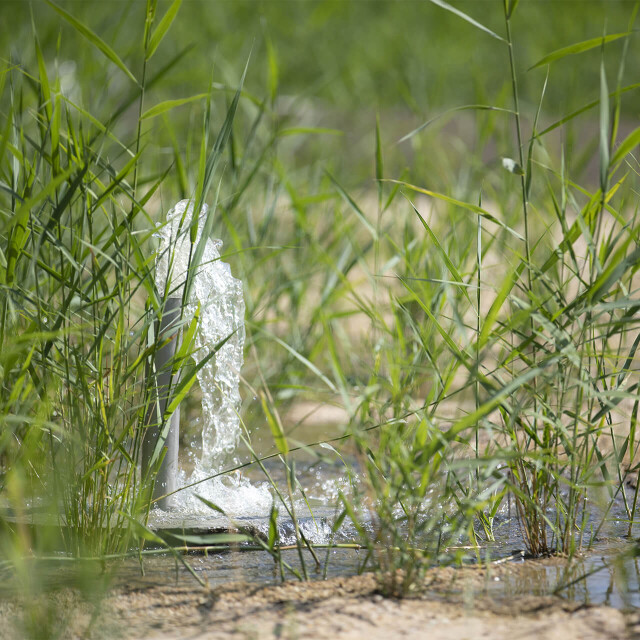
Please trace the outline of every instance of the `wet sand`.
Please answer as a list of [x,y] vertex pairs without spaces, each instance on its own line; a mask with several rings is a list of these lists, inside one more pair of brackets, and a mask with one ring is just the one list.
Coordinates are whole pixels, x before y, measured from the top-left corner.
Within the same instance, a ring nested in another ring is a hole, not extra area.
[[[428,571],[419,593],[403,599],[385,598],[380,592],[378,583],[372,574],[304,583],[292,581],[273,586],[232,583],[212,589],[203,588],[194,581],[190,583],[170,581],[163,585],[131,586],[121,585],[107,592],[99,605],[78,601],[72,590],[58,591],[53,609],[60,618],[57,627],[63,638],[109,638],[163,640],[188,638],[193,640],[299,638],[388,640],[392,638],[442,640],[462,640],[466,638],[574,640],[640,638],[640,614],[636,611],[622,611],[606,606],[591,606],[554,596],[510,596],[509,591],[492,589],[492,583],[518,577],[532,560],[522,563],[509,563],[490,567],[438,568]],[[20,623],[19,606],[14,602],[3,602],[1,611],[3,621],[0,639],[25,637]]]

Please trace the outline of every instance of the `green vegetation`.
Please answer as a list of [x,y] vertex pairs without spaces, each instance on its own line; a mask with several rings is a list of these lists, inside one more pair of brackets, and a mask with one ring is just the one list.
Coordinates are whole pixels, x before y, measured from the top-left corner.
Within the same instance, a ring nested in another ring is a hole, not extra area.
[[[61,547],[73,556],[101,558],[125,553],[148,533],[140,523],[149,509],[149,478],[141,477],[137,456],[154,394],[148,373],[159,342],[153,331],[165,303],[153,280],[155,223],[182,197],[213,204],[212,235],[225,239],[225,259],[244,282],[247,307],[246,395],[261,397],[260,412],[249,401],[243,413],[248,431],[273,435],[268,447],[247,443],[255,462],[277,450],[287,469],[277,509],[294,520],[302,566],[320,559],[298,527],[294,446],[298,426],[281,417],[300,401],[344,409],[345,423],[332,451],[357,481],[339,497],[337,525],[351,520],[388,593],[407,594],[430,564],[458,560],[460,543],[476,548],[494,539],[496,514],[509,503],[522,527],[523,545],[530,554],[573,553],[595,541],[616,499],[623,501],[632,535],[638,495],[623,492],[638,463],[637,268],[640,263],[636,114],[640,83],[630,62],[637,54],[636,11],[630,3],[544,3],[530,2],[460,3],[331,2],[291,3],[158,3],[47,3],[31,10],[23,3],[3,3],[0,29],[9,48],[0,59],[0,547],[25,592],[35,589],[29,559]],[[194,373],[182,352],[174,364],[176,401],[189,392]],[[37,536],[19,523],[33,508],[59,525]],[[274,525],[267,541],[255,541],[285,570]],[[327,456],[327,447],[308,446],[310,454]],[[320,430],[309,442],[329,439]]]

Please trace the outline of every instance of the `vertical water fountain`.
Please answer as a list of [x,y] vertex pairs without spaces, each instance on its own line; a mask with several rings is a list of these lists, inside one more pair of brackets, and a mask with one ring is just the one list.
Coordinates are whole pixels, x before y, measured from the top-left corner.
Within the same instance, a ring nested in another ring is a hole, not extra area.
[[[191,514],[207,512],[196,492],[222,508],[230,515],[263,515],[269,512],[272,498],[266,487],[256,487],[240,477],[214,477],[235,450],[240,438],[240,421],[238,413],[240,403],[239,382],[243,360],[245,308],[241,281],[232,276],[229,265],[219,260],[222,241],[205,238],[203,252],[198,265],[192,264],[195,249],[201,241],[209,206],[203,205],[197,220],[197,234],[193,244],[190,238],[194,206],[192,201],[182,199],[167,213],[167,222],[158,229],[159,244],[155,278],[158,291],[166,292],[168,298],[158,330],[160,343],[167,342],[156,354],[155,367],[157,397],[143,444],[143,474],[148,467],[163,431],[167,433],[164,445],[167,449],[154,487],[154,498],[159,498],[158,507]],[[178,470],[179,406],[168,419],[170,424],[162,421],[171,385],[175,390],[176,380],[171,378],[171,367],[180,327],[187,327],[197,312],[199,316],[197,329],[193,338],[191,356],[198,367],[197,377],[202,395],[202,451],[191,477]],[[184,306],[180,307],[190,268],[194,276]],[[184,485],[198,483],[194,490],[184,490],[168,498],[160,498]]]

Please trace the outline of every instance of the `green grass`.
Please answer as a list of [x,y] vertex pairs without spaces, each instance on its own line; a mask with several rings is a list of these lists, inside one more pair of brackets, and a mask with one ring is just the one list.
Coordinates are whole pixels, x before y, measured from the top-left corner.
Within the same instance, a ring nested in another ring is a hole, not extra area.
[[[149,532],[129,525],[149,509],[149,480],[139,472],[138,451],[154,394],[148,371],[158,342],[153,329],[164,305],[153,279],[155,223],[182,196],[216,204],[209,231],[225,240],[226,259],[245,284],[247,318],[246,394],[261,399],[243,413],[249,432],[270,434],[269,446],[248,445],[255,460],[277,451],[287,468],[277,507],[296,522],[295,425],[286,422],[287,409],[301,401],[340,406],[348,415],[340,442],[359,481],[340,497],[338,522],[351,520],[387,593],[410,593],[431,563],[458,561],[460,541],[479,546],[493,539],[496,514],[509,501],[522,526],[523,544],[532,555],[559,552],[571,555],[596,539],[615,499],[623,498],[632,536],[637,500],[622,489],[638,463],[637,289],[638,245],[636,150],[640,135],[632,125],[638,102],[633,65],[635,8],[625,3],[591,3],[590,22],[563,3],[553,3],[554,22],[535,2],[495,4],[481,16],[473,4],[456,3],[457,15],[444,3],[364,3],[272,3],[249,15],[249,4],[215,5],[211,21],[194,26],[194,3],[149,3],[145,14],[136,2],[108,9],[70,3],[20,15],[21,51],[8,51],[0,66],[0,489],[2,504],[19,516],[40,505],[59,526],[63,547],[74,556],[121,555]],[[25,558],[60,546],[60,540],[37,539],[4,515],[0,543],[27,592],[33,589]],[[301,578],[321,560],[300,533]],[[353,43],[353,23],[378,44],[372,51]],[[274,531],[263,547],[285,572]],[[289,46],[283,37],[289,20],[302,26]],[[312,35],[331,33],[335,42]]]

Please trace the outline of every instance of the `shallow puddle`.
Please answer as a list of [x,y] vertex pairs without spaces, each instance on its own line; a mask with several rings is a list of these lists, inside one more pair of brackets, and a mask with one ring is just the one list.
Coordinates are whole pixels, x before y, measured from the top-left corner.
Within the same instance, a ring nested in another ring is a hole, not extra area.
[[630,554],[630,545],[612,541],[595,547],[583,555],[574,559],[571,563],[559,558],[542,559],[518,563],[514,562],[513,570],[495,582],[491,589],[491,594],[498,597],[507,597],[511,595],[545,595],[556,594],[564,598],[585,604],[604,604],[617,608],[640,607],[640,567],[637,559]]
[[[499,600],[528,595],[538,596],[557,595],[565,599],[588,605],[603,604],[623,609],[640,607],[640,568],[636,559],[622,554],[624,547],[608,545],[593,550],[569,563],[563,558],[545,558],[533,560],[505,559],[489,566],[482,576],[471,580],[461,571],[459,580],[453,577],[449,588],[439,579],[437,591],[472,594],[477,597],[487,595]],[[247,582],[259,585],[277,584],[281,581],[277,565],[267,553],[232,551],[219,554],[185,557],[194,572],[212,588],[235,582]],[[119,568],[114,586],[135,589],[164,584],[194,585],[194,578],[186,568],[172,557],[164,556],[144,560],[144,576],[138,562],[131,559]],[[310,580],[357,574],[365,553],[343,549],[331,549],[327,555],[326,549],[318,552],[321,565],[318,569],[309,554],[305,552],[305,562]],[[296,550],[283,551],[283,560],[301,572],[301,566]],[[296,580],[290,573],[286,580]]]
[[[473,589],[499,599],[525,595],[542,596],[556,594],[563,598],[585,604],[606,604],[617,608],[640,607],[640,562],[631,554],[632,546],[626,537],[628,525],[623,500],[619,499],[614,505],[602,527],[597,515],[585,524],[583,541],[585,550],[570,561],[560,557],[525,559],[523,535],[513,506],[505,502],[494,522],[495,542],[481,544],[479,550],[468,549],[466,564],[485,562],[495,569],[486,571],[487,578],[473,584]],[[297,508],[302,527],[308,539],[316,543],[341,542],[357,539],[354,528],[346,526],[332,538],[331,525],[337,513],[335,506],[340,488],[344,488],[349,480],[343,472],[344,466],[320,465],[301,465],[296,469],[297,477],[304,488],[307,501],[297,501]],[[281,579],[278,567],[269,553],[257,551],[229,551],[223,553],[204,555],[188,555],[186,559],[196,574],[212,587],[239,581],[260,584],[277,584]],[[146,585],[159,584],[166,580],[193,581],[193,575],[172,557],[163,556],[144,559],[144,577],[137,562],[129,560],[119,573],[118,583],[131,585]],[[367,552],[350,549],[318,549],[317,554],[320,565],[316,565],[308,551],[304,552],[305,566],[310,579],[354,575],[361,569]],[[188,517],[185,513],[164,514],[155,512],[154,526],[168,525],[191,526],[204,516]],[[294,542],[293,528],[289,518],[280,518],[279,526],[282,543]],[[263,518],[239,518],[234,521],[240,525],[250,525],[266,533],[268,529],[268,519]],[[298,552],[294,549],[282,552],[283,560],[299,572],[303,572]],[[282,480],[281,468],[275,465],[268,469],[275,481]],[[250,473],[253,482],[264,481],[264,477]],[[217,518],[216,522],[223,525],[230,521]],[[285,570],[286,579],[296,579]],[[589,549],[590,536],[595,538]],[[311,517],[307,503],[314,513]]]

